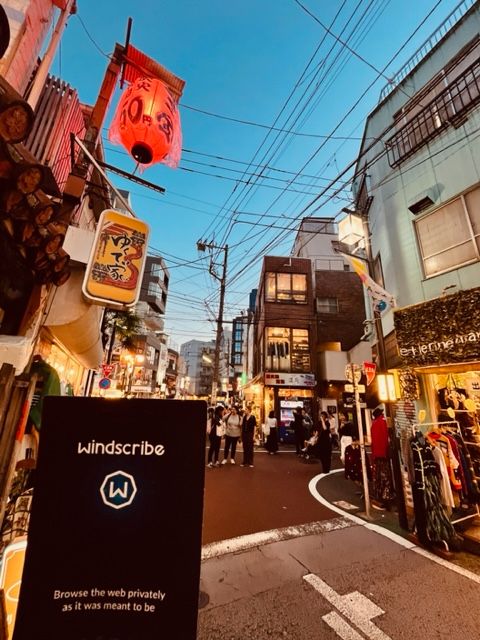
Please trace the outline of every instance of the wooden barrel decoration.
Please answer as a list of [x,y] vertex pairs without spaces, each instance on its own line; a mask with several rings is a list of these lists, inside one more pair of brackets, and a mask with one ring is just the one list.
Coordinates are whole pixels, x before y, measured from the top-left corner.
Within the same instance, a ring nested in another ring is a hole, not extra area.
[[25,222],[23,228],[23,236],[22,243],[29,247],[35,248],[36,247],[40,247],[43,241],[42,236],[38,232],[38,227],[31,222]]
[[41,164],[37,164],[21,163],[14,166],[15,184],[17,189],[25,194],[31,194],[41,187],[44,177],[44,170]]
[[52,276],[52,280],[55,285],[59,287],[66,283],[69,278],[71,274],[71,271],[67,268],[61,271],[57,272],[54,272]]
[[41,270],[37,270],[35,274],[36,281],[41,284],[46,284],[52,281],[53,271],[51,268],[48,267]]
[[48,237],[44,243],[43,248],[46,254],[55,254],[59,250],[63,243],[64,237],[62,234],[56,234]]
[[64,250],[60,248],[56,255],[56,258],[54,263],[53,268],[56,273],[63,271],[70,261],[70,257],[68,253]]
[[33,219],[35,220],[36,224],[44,226],[48,224],[58,213],[60,209],[60,205],[52,200],[40,190],[38,190],[26,196],[27,201],[32,209]]
[[34,258],[33,266],[36,271],[39,271],[51,268],[53,273],[53,269],[51,265],[48,254],[44,251],[40,250],[36,254]]
[[[16,211],[28,209],[26,200],[23,193],[17,190],[13,189],[8,189],[3,192],[1,198],[1,206],[3,211],[8,214],[14,216],[12,217],[17,217]],[[18,215],[18,217],[22,218],[22,215]],[[26,220],[30,215],[28,213]]]
[[33,126],[34,120],[34,113],[28,103],[22,100],[16,100],[9,102],[0,101],[0,136],[5,142],[14,143],[20,142],[28,136]]

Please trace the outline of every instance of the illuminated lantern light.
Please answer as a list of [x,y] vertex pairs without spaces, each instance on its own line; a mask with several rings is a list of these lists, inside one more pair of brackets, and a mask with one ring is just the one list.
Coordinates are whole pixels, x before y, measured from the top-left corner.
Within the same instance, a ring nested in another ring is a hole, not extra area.
[[109,138],[112,142],[123,145],[130,155],[139,163],[146,166],[160,162],[172,167],[177,167],[180,161],[181,149],[181,130],[179,114],[177,105],[164,83],[155,78],[139,77],[124,93],[120,100],[109,131]]

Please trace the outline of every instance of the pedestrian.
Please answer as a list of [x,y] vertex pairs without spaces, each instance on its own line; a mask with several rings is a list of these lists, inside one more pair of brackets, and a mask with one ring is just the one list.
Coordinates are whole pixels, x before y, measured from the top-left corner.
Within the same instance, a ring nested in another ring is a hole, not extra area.
[[341,412],[339,415],[339,423],[340,451],[340,458],[343,464],[345,464],[345,452],[346,448],[352,444],[354,440],[358,440],[358,437],[355,432],[355,428],[352,422],[346,420],[346,416]]
[[270,411],[270,412],[265,424],[267,435],[265,447],[271,456],[278,452],[278,429],[277,420],[274,411]]
[[243,461],[241,465],[243,467],[247,466],[253,468],[254,446],[254,439],[256,427],[256,419],[251,410],[251,407],[247,406],[243,417],[242,426]]
[[306,434],[304,426],[303,413],[303,407],[299,404],[293,413],[294,418],[291,424],[293,427],[295,436],[296,454],[298,456],[302,456],[302,449],[304,445]]
[[228,457],[230,451],[230,463],[235,465],[235,456],[237,444],[241,434],[241,420],[236,406],[232,406],[231,410],[225,420],[225,437],[224,458],[221,465],[227,464]]
[[332,448],[338,451],[339,447],[338,422],[335,415],[329,409],[328,414],[328,419],[330,423],[330,427],[332,442]]
[[224,411],[224,406],[219,405],[215,408],[209,435],[210,445],[208,453],[208,467],[219,466],[219,455],[221,440],[224,429],[224,424],[222,419]]
[[308,413],[307,412],[305,408],[302,408],[302,414],[304,433],[308,435],[309,438],[311,434],[312,436],[313,423],[312,419]]
[[330,429],[330,424],[328,418],[328,414],[323,410],[320,415],[320,420],[318,436],[318,447],[319,455],[322,466],[322,470],[324,474],[329,473],[331,467],[332,445]]
[[371,426],[371,453],[373,468],[373,494],[372,507],[382,510],[390,507],[394,497],[394,491],[389,452],[388,437],[388,426],[384,414],[383,408],[378,407],[372,412],[373,420]]

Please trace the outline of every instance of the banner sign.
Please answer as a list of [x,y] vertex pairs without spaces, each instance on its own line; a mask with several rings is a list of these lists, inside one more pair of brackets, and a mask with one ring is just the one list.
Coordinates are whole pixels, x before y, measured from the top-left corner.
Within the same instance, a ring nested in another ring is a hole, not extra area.
[[265,385],[278,386],[291,386],[314,387],[316,383],[314,374],[290,373],[265,373]]
[[157,640],[161,637],[195,640],[196,634],[199,588],[205,457],[206,405],[203,401],[194,401],[47,397],[45,401],[38,463],[26,557],[13,640],[44,638],[51,640]]
[[374,363],[369,362],[365,361],[364,363],[363,361],[363,371],[366,377],[366,383],[368,387],[373,381],[375,377],[376,373],[376,364]]
[[138,302],[146,259],[149,228],[145,222],[113,210],[106,210],[101,214],[97,227],[95,238],[86,271],[82,289],[84,295],[90,302],[117,308],[131,307]]

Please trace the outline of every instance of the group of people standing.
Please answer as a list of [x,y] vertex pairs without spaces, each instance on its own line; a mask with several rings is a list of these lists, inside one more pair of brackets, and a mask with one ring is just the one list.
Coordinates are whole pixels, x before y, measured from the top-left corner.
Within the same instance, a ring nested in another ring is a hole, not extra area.
[[[243,411],[233,405],[228,411],[221,404],[208,410],[207,425],[207,432],[210,443],[207,466],[211,468],[226,464],[230,458],[230,464],[235,464],[235,459],[237,444],[241,440],[243,447],[243,458],[241,466],[253,468],[254,448],[254,439],[256,427],[256,419],[249,406]],[[225,443],[222,462],[219,461],[222,437],[225,437]]]
[[313,421],[302,406],[298,406],[294,412],[294,417],[292,425],[294,430],[295,435],[296,455],[307,458],[313,456],[320,459],[323,473],[329,473],[331,466],[332,450],[334,443],[333,433],[331,421],[331,416],[325,411],[320,411],[318,427],[313,425]]

